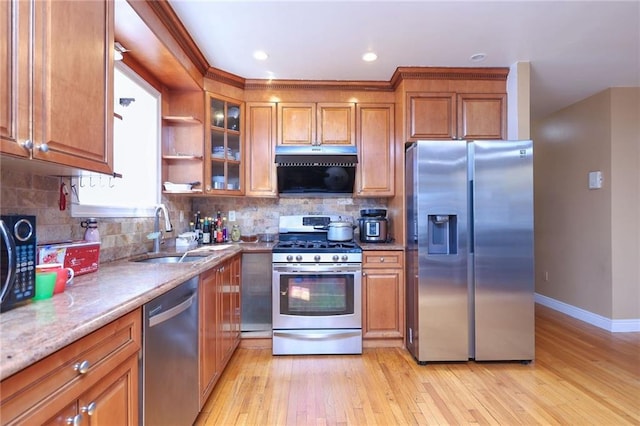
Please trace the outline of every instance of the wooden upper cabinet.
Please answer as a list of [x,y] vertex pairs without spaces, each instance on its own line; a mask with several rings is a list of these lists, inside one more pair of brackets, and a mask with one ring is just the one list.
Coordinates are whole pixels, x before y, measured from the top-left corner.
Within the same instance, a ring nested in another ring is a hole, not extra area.
[[104,173],[113,173],[113,78],[114,8],[112,1],[34,1],[34,23],[33,126],[33,157],[67,166]]
[[457,107],[458,127],[457,134],[459,139],[506,139],[507,117],[507,111],[506,107],[507,99],[507,94],[457,94]]
[[207,128],[205,138],[205,155],[207,159],[205,166],[205,193],[214,193],[230,195],[241,195],[245,184],[241,181],[244,177],[242,160],[244,153],[242,127],[244,120],[244,103],[234,99],[216,95],[206,92],[207,103],[206,116]]
[[278,116],[277,143],[281,145],[355,145],[355,106],[351,103],[278,103]]
[[408,132],[409,140],[413,141],[423,139],[455,139],[456,131],[456,97],[455,93],[408,93],[407,97],[408,119]]
[[358,104],[356,108],[357,124],[357,143],[358,159],[356,188],[355,195],[359,197],[388,197],[394,195],[395,168],[394,130],[394,104]]
[[317,106],[317,117],[318,123],[317,132],[317,140],[320,145],[351,145],[355,144],[355,123],[354,104],[348,103],[319,103]]
[[276,137],[276,104],[267,102],[247,102],[246,107],[246,139],[245,195],[261,197],[277,197],[277,187],[276,166],[274,161]]
[[277,107],[278,119],[278,144],[285,145],[314,145],[316,140],[316,122],[315,103],[279,103]]
[[[182,183],[195,182],[201,182],[204,175],[204,127],[205,113],[204,109],[205,103],[202,92],[194,91],[167,91],[163,93],[162,142],[162,182]],[[189,193],[203,193],[204,184],[182,192]],[[168,191],[165,187],[164,193],[180,191]]]
[[32,2],[2,1],[0,5],[0,145],[0,153],[10,154],[15,156],[30,157],[30,150],[21,145],[30,139],[29,130],[29,56],[30,52],[29,39],[29,21],[30,11],[33,6]]
[[411,142],[422,139],[506,139],[506,120],[507,116],[506,103],[506,94],[502,93],[458,93],[433,93],[411,92],[407,94],[407,134]]

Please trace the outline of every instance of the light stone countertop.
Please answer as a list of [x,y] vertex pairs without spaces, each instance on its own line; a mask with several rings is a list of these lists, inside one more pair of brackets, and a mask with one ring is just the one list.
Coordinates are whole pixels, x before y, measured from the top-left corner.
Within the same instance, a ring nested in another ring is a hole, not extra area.
[[245,251],[269,250],[273,244],[262,243],[247,247],[239,244],[232,244],[223,250],[216,250],[199,261],[176,264],[137,263],[124,260],[101,264],[97,272],[76,276],[64,292],[45,300],[33,301],[25,305],[0,314],[0,380],[5,378],[38,361],[109,323],[191,278],[204,272],[236,254]]
[[[221,262],[240,252],[270,252],[275,243],[236,243],[222,250],[215,250],[201,261],[172,264],[139,263],[123,260],[102,264],[97,272],[77,276],[64,292],[46,300],[36,301],[0,314],[0,381],[85,336],[193,277],[214,267]],[[404,250],[403,246],[396,244],[374,244],[360,243],[364,250]],[[163,255],[172,254],[164,251]]]
[[372,250],[391,250],[389,251],[405,250],[404,245],[393,242],[389,243],[369,243],[359,242],[359,244],[363,250],[367,251]]

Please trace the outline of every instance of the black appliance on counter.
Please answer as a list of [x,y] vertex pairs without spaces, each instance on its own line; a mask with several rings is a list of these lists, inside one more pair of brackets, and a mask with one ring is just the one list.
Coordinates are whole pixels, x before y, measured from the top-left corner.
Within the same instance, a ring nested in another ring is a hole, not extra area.
[[360,240],[361,242],[374,243],[384,243],[388,242],[388,220],[386,217],[387,213],[387,209],[364,209],[360,210],[361,217],[358,219]]
[[305,216],[281,216],[279,220],[279,243],[272,249],[273,341],[273,355],[323,354],[362,354],[362,248],[354,241],[328,241],[326,227],[330,222],[348,219],[338,216],[309,215]]
[[35,267],[37,263],[36,254],[36,217],[27,215],[2,215],[0,219],[0,273],[1,277],[0,288],[0,311],[7,311],[33,298],[35,294]]

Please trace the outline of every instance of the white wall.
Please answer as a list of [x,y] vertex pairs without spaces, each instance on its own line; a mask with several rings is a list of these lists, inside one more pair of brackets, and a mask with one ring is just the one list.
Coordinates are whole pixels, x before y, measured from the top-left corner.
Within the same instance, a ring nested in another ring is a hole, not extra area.
[[[533,131],[535,146],[534,175],[535,185],[536,293],[609,319],[640,319],[640,273],[639,269],[640,211],[640,167],[638,119],[639,115],[638,88],[607,89],[556,113],[534,124]],[[604,182],[602,189],[588,189],[588,172],[596,170],[602,171]]]

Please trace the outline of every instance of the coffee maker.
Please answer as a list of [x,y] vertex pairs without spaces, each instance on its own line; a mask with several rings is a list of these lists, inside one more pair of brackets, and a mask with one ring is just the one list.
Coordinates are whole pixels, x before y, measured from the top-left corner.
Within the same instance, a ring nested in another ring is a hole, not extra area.
[[374,243],[383,243],[387,242],[387,237],[388,219],[386,218],[387,210],[385,209],[363,209],[359,211],[361,216],[358,220],[359,224],[359,233],[361,242]]

